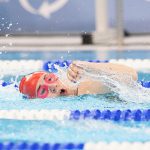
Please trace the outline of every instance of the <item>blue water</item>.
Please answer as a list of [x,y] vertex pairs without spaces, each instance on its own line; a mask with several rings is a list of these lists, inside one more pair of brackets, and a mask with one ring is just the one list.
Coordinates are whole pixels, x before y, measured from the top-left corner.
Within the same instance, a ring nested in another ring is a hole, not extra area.
[[129,142],[138,141],[144,142],[150,140],[150,123],[135,123],[133,122],[127,123],[120,122],[120,123],[105,121],[106,122],[100,121],[92,121],[90,120],[74,122],[76,121],[65,121],[61,122],[53,121],[27,121],[5,120],[0,120],[0,128],[1,126],[0,135],[1,135],[0,140],[3,141],[15,141],[46,142],[54,143],[58,142],[62,143],[67,142],[73,142],[75,143],[93,141],[93,142],[104,141],[108,142],[115,141],[120,141],[118,142],[127,141],[131,141]]
[[[82,110],[87,109],[128,109],[128,108],[132,109],[143,108],[143,109],[150,108],[150,103],[146,102],[147,103],[139,103],[123,101],[113,94],[97,95],[88,95],[64,97],[50,98],[42,100],[40,99],[35,99],[31,100],[23,98],[22,94],[19,93],[18,89],[14,88],[14,84],[9,86],[3,87],[0,86],[1,95],[0,96],[0,109],[39,109],[66,109],[71,110],[78,109]],[[150,74],[148,73],[139,72],[138,74],[139,80],[148,81],[150,81]],[[2,79],[9,82],[11,77],[12,78],[16,78],[13,76],[8,75],[10,76],[6,76]],[[18,84],[19,82],[20,76],[18,79]],[[9,95],[8,93],[9,90]]]
[[44,60],[44,61],[51,60],[78,60],[76,59],[83,60],[87,60],[104,59],[117,59],[121,58],[126,59],[132,58],[130,59],[149,59],[150,57],[150,51],[146,50],[129,50],[121,51],[123,50],[113,51],[98,50],[96,51],[91,49],[91,50],[86,51],[82,50],[78,51],[73,50],[69,51],[61,51],[55,50],[48,52],[43,50],[42,52],[35,51],[35,52],[22,51],[24,52],[6,52],[2,52],[1,56],[0,54],[0,59],[3,60],[10,60],[17,59],[17,60],[21,59],[25,59]]
[[[13,141],[48,142],[52,143],[59,142],[72,142],[76,143],[81,142],[87,142],[91,141],[95,142],[100,141],[104,141],[108,142],[115,141],[144,141],[150,141],[150,122],[127,122],[97,121],[91,120],[69,121],[28,121],[8,120],[4,120],[0,119],[0,141]],[[22,96],[12,85],[5,87],[0,87],[1,94],[0,95],[0,110],[5,109],[7,110],[16,109],[20,110],[25,109],[31,110],[32,109],[40,110],[41,109],[58,109],[73,110],[77,109],[81,110],[90,109],[99,109],[101,110],[108,109],[112,110],[117,109],[125,110],[124,109],[150,109],[150,102],[145,102],[141,103],[131,102],[124,101],[120,99],[112,94],[102,95],[87,95],[72,97],[61,97],[42,100],[38,99],[31,100],[25,99]],[[50,60],[46,54],[42,53],[36,53],[38,54],[32,53],[28,57],[29,53],[23,54],[25,53],[14,53],[13,58],[11,53],[5,53],[5,55],[0,55],[2,59],[19,59],[26,58],[43,59]],[[75,53],[70,55],[69,59],[83,59],[81,60],[90,59],[97,59],[96,52],[82,52],[77,55]],[[139,80],[150,81],[150,73],[139,72]],[[10,75],[3,78],[5,81],[9,81],[12,76]],[[51,53],[51,57],[53,60],[60,57]],[[147,57],[144,53],[141,57]],[[136,58],[140,57],[139,53]],[[66,59],[67,53],[64,56]],[[111,55],[114,56],[115,54]]]

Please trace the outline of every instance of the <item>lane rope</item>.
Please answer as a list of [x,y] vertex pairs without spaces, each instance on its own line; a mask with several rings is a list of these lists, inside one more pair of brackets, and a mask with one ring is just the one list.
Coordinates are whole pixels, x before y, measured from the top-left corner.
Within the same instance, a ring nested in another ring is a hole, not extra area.
[[[51,61],[33,60],[0,60],[0,72],[4,75],[9,75],[7,74],[14,75],[22,75],[30,73],[36,71],[43,70],[43,68],[46,69],[48,69],[47,65],[58,64],[62,65],[62,66],[70,64],[72,62],[69,60],[63,60]],[[132,67],[138,71],[150,71],[150,60],[148,59],[111,59],[109,60],[88,60],[91,62],[98,62],[96,63],[103,62],[109,62],[123,64]]]
[[[8,69],[10,73],[11,68],[15,66],[20,66],[22,67],[15,67],[15,70],[26,67],[27,71],[29,73],[28,71],[31,69],[30,73],[39,70],[44,70],[48,72],[57,72],[57,68],[56,70],[55,65],[58,65],[60,67],[64,67],[68,68],[72,61],[70,60],[66,60],[62,61],[62,60],[53,61],[49,61],[45,62],[39,61],[30,60],[26,61],[24,60],[20,60],[22,61],[0,61],[0,64],[2,64],[0,68],[0,71],[3,67],[6,70],[7,67]],[[111,59],[113,60],[88,60],[88,62],[103,63],[113,62],[114,63],[119,63],[126,64],[130,66],[129,64],[133,64],[139,67],[142,62],[142,66],[147,67],[150,69],[150,60],[144,59],[146,60],[135,60],[129,59],[125,60],[123,59],[115,60]],[[142,86],[146,88],[150,88],[150,81],[138,81]],[[0,84],[4,87],[8,85],[13,84],[13,82],[6,82],[4,81]],[[16,84],[13,86],[16,88],[19,86]],[[25,71],[22,71],[20,72],[25,74]],[[7,66],[6,68],[6,64]],[[29,66],[27,67],[25,66]],[[17,64],[18,62],[18,65]],[[2,72],[3,74],[3,71]]]
[[150,121],[150,109],[140,110],[141,109],[133,110],[128,109],[126,110],[104,110],[100,110],[98,109],[94,110],[90,110],[86,109],[88,110],[81,110],[83,111],[77,110],[72,110],[74,111],[66,110],[0,110],[0,119],[6,119],[25,120],[54,120],[52,121],[59,120],[74,120],[74,121],[90,119],[95,120],[108,120],[117,122],[118,121]]
[[1,142],[0,145],[0,149],[3,150],[13,149],[24,150],[59,150],[102,150],[100,149],[107,150],[124,150],[128,149],[135,150],[149,150],[150,144],[150,142],[131,142],[133,143],[127,142],[112,142],[108,143],[104,142],[94,142],[76,143],[71,142],[69,143],[47,143],[29,142]]

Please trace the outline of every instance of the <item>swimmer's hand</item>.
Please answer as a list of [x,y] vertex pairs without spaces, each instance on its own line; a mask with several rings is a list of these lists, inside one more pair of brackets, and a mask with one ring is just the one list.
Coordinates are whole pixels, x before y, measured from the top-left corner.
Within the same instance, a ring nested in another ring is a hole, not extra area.
[[84,71],[84,66],[88,64],[88,62],[82,61],[73,61],[71,65],[70,63],[70,67],[69,65],[67,72],[68,79],[72,82],[76,83],[77,82],[83,77],[84,73],[85,69]]
[[67,74],[69,80],[75,83],[82,79],[84,78],[82,77],[84,77],[89,80],[89,79],[93,79],[92,75],[94,75],[94,77],[98,75],[100,76],[101,75],[108,75],[110,74],[110,70],[106,68],[106,65],[108,64],[104,63],[105,64],[101,63],[95,63],[84,61],[73,61],[71,65],[69,66]]

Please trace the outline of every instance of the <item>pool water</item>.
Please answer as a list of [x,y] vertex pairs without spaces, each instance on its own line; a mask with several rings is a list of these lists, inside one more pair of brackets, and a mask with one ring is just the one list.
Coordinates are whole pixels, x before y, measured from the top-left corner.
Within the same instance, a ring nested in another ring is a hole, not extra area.
[[[0,141],[18,141],[41,142],[46,142],[55,143],[59,142],[61,143],[68,142],[72,142],[76,143],[94,141],[92,142],[104,141],[108,142],[117,141],[121,142],[124,141],[134,142],[136,141],[143,142],[150,141],[150,122],[136,122],[132,121],[126,122],[120,121],[120,122],[93,120],[88,120],[70,121],[66,120],[60,121],[31,121],[17,120],[1,119],[0,122]],[[20,110],[24,109],[29,110],[38,110],[45,109],[50,110],[54,109],[71,110],[83,110],[87,109],[91,110],[98,109],[103,110],[107,109],[112,110],[121,109],[119,110],[132,109],[150,109],[150,101],[142,102],[138,103],[136,100],[132,101],[125,101],[119,98],[115,94],[95,95],[86,95],[71,97],[67,97],[49,98],[44,100],[38,99],[30,100],[22,98],[22,95],[11,85],[4,87],[0,87],[0,110],[11,110],[15,109]],[[98,59],[96,53],[90,51],[86,53],[81,52],[78,56],[80,58],[74,57],[77,54],[70,54],[72,59],[83,59],[81,60],[90,59]],[[6,53],[3,57],[1,54],[2,59],[6,59],[11,60],[15,58],[19,60],[27,57],[30,53],[23,53],[15,54],[13,57]],[[139,80],[150,81],[150,72],[139,72]],[[9,74],[1,78],[1,80],[8,81],[15,78],[14,76]],[[29,56],[32,58],[39,59],[41,55],[36,55],[35,53]],[[43,53],[41,59],[44,60],[44,55],[48,61],[48,58],[45,53]],[[56,60],[59,56],[54,57],[52,52],[51,58]],[[21,78],[18,74],[17,82]],[[136,57],[140,57],[139,55]]]
[[150,124],[149,122],[143,123],[125,122],[119,122],[99,121],[88,120],[76,121],[64,121],[60,122],[54,121],[27,121],[7,120],[0,120],[0,126],[1,128],[0,133],[1,135],[0,140],[3,141],[8,141],[19,142],[17,141],[40,142],[63,143],[71,142],[76,143],[93,141],[91,142],[97,142],[102,141],[109,142],[116,141],[121,142],[125,141],[132,142],[138,141],[139,142],[145,142],[150,140]]
[[82,50],[82,48],[79,52],[79,50],[70,50],[64,51],[54,50],[49,52],[42,50],[44,51],[35,51],[37,50],[31,52],[25,51],[19,52],[14,50],[13,52],[2,52],[0,55],[0,59],[3,60],[18,60],[23,59],[30,60],[28,59],[41,60],[45,60],[43,61],[52,60],[94,60],[99,59],[99,60],[103,59],[107,60],[108,59],[122,59],[120,58],[127,59],[148,59],[150,58],[150,54],[149,50],[117,50],[119,51],[111,50],[107,51],[103,50]]

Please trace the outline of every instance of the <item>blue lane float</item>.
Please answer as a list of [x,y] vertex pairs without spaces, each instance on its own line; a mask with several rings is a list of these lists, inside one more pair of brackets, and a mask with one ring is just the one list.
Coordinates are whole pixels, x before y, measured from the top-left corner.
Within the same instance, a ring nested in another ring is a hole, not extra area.
[[140,81],[140,83],[143,87],[148,88],[150,88],[150,81]]
[[53,121],[71,120],[75,121],[82,120],[88,120],[86,119],[101,121],[101,120],[105,121],[109,120],[110,121],[116,121],[114,122],[123,121],[134,121],[143,122],[150,121],[150,109],[142,110],[141,109],[133,110],[128,109],[126,110],[118,110],[120,109],[114,110],[100,110],[98,109],[94,110],[90,110],[86,109],[88,110],[66,110],[45,110],[39,110],[41,111],[33,110],[0,110],[0,119],[7,119],[26,120],[42,120]]
[[48,143],[42,143],[44,144],[39,143],[35,142],[37,143],[31,143],[25,142],[17,143],[13,142],[10,142],[6,143],[0,143],[0,150],[8,150],[12,149],[25,150],[82,150],[84,148],[84,144],[82,143],[77,144],[73,143],[56,143],[52,144]]
[[100,120],[104,120],[121,121],[150,121],[150,109],[144,110],[136,109],[138,110],[129,110],[131,109],[125,110],[112,110],[114,111],[108,110],[101,110],[103,111],[96,109],[98,110],[83,110],[85,111],[76,110],[72,111],[70,115],[70,120],[88,119]]
[[[44,63],[43,68],[45,71],[52,72],[57,72],[57,68],[56,70],[55,65],[57,65],[61,67],[66,67],[66,68],[73,62],[71,60],[67,60],[61,61],[63,60],[58,60],[56,61],[48,61]],[[88,62],[103,63],[107,63],[110,61],[106,60],[87,60]]]

